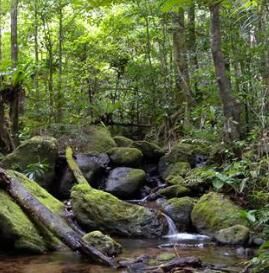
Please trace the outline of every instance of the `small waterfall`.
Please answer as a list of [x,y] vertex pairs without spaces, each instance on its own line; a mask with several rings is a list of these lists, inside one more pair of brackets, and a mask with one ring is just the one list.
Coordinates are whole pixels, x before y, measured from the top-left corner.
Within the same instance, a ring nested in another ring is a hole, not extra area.
[[167,215],[164,213],[162,213],[163,215],[166,219],[168,226],[168,230],[167,234],[168,236],[170,235],[174,235],[178,233],[178,231],[175,224],[171,218]]

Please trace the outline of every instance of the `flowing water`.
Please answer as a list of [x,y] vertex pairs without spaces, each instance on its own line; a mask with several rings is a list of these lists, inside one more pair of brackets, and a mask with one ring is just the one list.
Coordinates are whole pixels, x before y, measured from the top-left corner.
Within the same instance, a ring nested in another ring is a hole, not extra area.
[[[126,258],[137,257],[143,255],[147,255],[155,257],[162,253],[175,253],[181,257],[194,256],[200,257],[202,261],[208,263],[227,268],[233,272],[239,272],[244,268],[243,263],[246,259],[238,255],[236,248],[228,247],[219,247],[213,244],[205,244],[205,238],[200,235],[192,235],[184,233],[180,233],[172,235],[168,235],[168,238],[163,238],[151,240],[125,239],[117,239],[123,246],[123,252],[121,256]],[[81,258],[77,255],[66,249],[64,249],[57,252],[40,256],[32,256],[16,257],[18,256],[9,257],[4,254],[0,255],[0,272],[3,273],[114,273],[119,272],[123,273],[127,270],[116,270],[106,267],[96,265],[92,265],[86,260]],[[186,245],[186,238],[188,242]]]

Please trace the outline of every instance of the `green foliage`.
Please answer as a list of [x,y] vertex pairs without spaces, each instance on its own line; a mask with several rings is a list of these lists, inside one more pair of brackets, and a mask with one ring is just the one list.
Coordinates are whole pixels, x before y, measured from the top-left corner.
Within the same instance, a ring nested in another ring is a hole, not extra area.
[[49,165],[47,163],[43,162],[44,163],[40,162],[36,163],[28,164],[25,170],[23,171],[26,176],[30,179],[33,180],[37,180],[41,178],[46,172],[49,168]]

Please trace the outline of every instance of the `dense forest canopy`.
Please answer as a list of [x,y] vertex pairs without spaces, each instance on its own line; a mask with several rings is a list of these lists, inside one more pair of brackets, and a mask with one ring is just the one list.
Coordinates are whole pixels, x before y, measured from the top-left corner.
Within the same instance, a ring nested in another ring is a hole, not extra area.
[[30,134],[36,129],[66,126],[79,122],[94,123],[102,121],[106,124],[141,125],[152,126],[150,132],[158,138],[171,138],[179,134],[206,134],[212,138],[218,137],[224,126],[232,139],[238,139],[244,135],[267,127],[268,89],[268,1],[187,1],[174,0],[166,1],[90,1],[76,0],[46,1],[1,1],[0,5],[0,51],[1,89],[17,85],[21,86],[21,92],[19,121],[12,120],[14,133],[23,136]]

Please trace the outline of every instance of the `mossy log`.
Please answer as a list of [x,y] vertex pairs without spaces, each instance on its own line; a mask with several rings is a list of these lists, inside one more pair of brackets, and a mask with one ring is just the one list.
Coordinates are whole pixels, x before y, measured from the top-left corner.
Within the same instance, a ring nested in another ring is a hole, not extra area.
[[67,147],[66,150],[66,158],[68,165],[69,168],[72,172],[78,184],[86,183],[87,184],[90,186],[76,162],[74,158],[73,157],[73,152],[71,147]]
[[21,183],[15,179],[9,176],[4,169],[0,168],[0,185],[25,211],[29,216],[32,219],[37,223],[41,223],[66,245],[74,251],[78,251],[85,256],[96,262],[111,266],[115,266],[114,260],[106,256],[83,240],[80,235],[76,232],[60,217],[51,212],[48,208],[39,202],[33,195],[29,193]]

